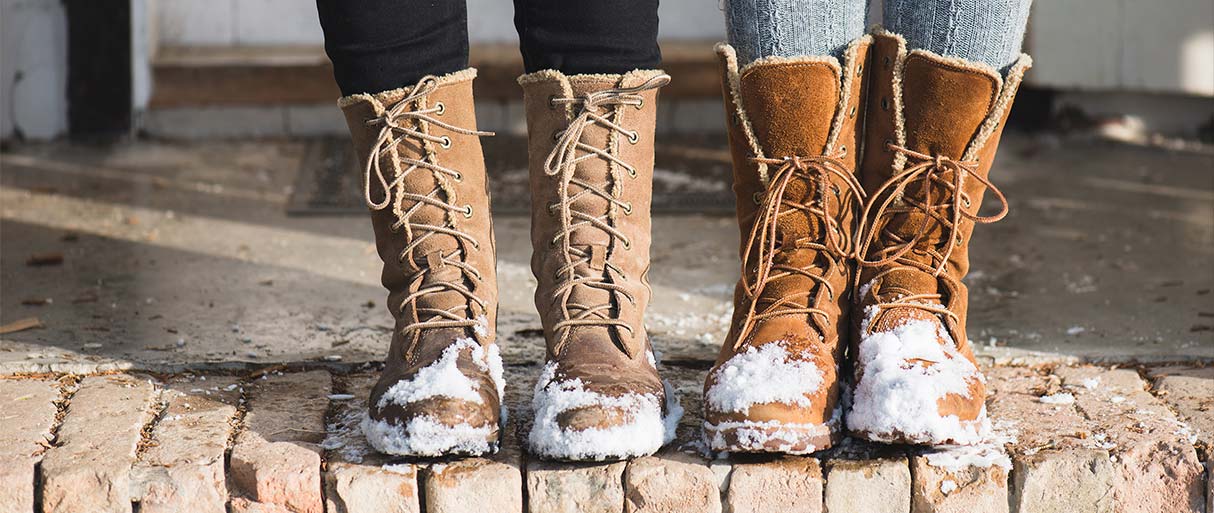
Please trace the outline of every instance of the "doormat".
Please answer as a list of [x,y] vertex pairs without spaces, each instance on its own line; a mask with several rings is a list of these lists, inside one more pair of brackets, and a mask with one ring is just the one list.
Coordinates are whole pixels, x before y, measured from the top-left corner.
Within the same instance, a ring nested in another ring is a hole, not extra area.
[[[653,200],[652,211],[661,214],[732,214],[734,210],[731,163],[727,143],[722,136],[659,136],[656,146]],[[297,216],[365,215],[367,211],[362,192],[362,174],[348,139],[324,138],[309,142],[291,194],[287,204],[287,214]],[[528,183],[526,140],[520,136],[501,135],[482,139],[486,162],[494,214],[515,215],[529,213],[530,194]]]

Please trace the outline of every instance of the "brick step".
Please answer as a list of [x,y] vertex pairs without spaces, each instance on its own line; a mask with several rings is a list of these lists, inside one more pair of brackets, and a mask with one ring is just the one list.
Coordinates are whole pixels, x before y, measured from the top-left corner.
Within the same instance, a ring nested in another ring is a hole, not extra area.
[[662,372],[679,390],[686,412],[677,441],[655,456],[623,462],[580,464],[533,461],[519,448],[519,437],[527,432],[527,403],[539,366],[521,362],[507,367],[509,418],[503,450],[491,457],[454,460],[400,460],[373,453],[357,429],[375,373],[337,375],[321,370],[285,373],[271,370],[244,376],[176,376],[155,378],[133,375],[0,377],[0,462],[0,511],[93,512],[174,511],[334,513],[383,512],[475,513],[494,512],[823,512],[837,513],[984,512],[1212,512],[1210,473],[1205,470],[1214,438],[1204,429],[1213,423],[1214,368],[1177,366],[1124,369],[1089,366],[1029,368],[1000,366],[986,369],[992,393],[987,406],[1005,443],[984,449],[935,451],[848,441],[839,447],[807,457],[704,457],[698,452],[699,392],[704,372],[699,366],[672,366]]
[[[332,68],[321,47],[169,47],[159,49],[152,63],[153,94],[149,105],[150,109],[331,104],[340,94],[333,80]],[[675,80],[663,90],[663,97],[686,99],[707,99],[720,97],[719,73],[710,41],[670,41],[662,44],[665,68]],[[483,44],[470,47],[470,64],[479,70],[474,92],[479,101],[509,101],[521,98],[521,91],[515,80],[524,70],[517,46],[502,44]]]

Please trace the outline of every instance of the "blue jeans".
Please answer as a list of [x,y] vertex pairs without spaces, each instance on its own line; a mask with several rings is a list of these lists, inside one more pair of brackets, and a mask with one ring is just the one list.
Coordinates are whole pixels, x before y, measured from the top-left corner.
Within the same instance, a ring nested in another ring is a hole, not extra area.
[[[1013,63],[1019,54],[1032,0],[885,0],[883,10],[884,25],[889,31],[902,35],[911,49],[921,48],[939,54],[987,64],[1000,70]],[[725,0],[729,42],[735,47],[741,65],[766,56],[791,57],[817,55],[840,56],[849,42],[863,35],[866,23],[867,4],[865,0]]]

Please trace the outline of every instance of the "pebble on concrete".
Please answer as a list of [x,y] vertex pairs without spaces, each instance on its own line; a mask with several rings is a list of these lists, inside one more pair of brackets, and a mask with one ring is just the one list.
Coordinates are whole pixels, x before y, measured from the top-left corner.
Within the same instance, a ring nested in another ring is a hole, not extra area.
[[828,461],[826,467],[825,506],[828,513],[909,513],[911,502],[911,478],[909,464],[906,458],[884,458],[864,460],[848,460],[840,459]]
[[823,509],[823,477],[819,461],[814,458],[788,456],[768,462],[735,464],[730,475],[726,501],[727,509],[732,513],[761,513],[774,512],[797,513],[821,513]]
[[58,435],[58,446],[48,451],[41,465],[42,489],[42,511],[46,513],[130,513],[132,509],[130,490],[130,475],[143,428],[152,418],[151,407],[155,399],[155,387],[147,380],[125,375],[87,377],[80,383],[78,391],[72,397]]
[[558,463],[539,461],[527,462],[526,482],[529,511],[548,513],[620,513],[624,502],[623,477],[627,462],[603,463]]
[[670,453],[657,456],[643,457],[630,461],[625,472],[625,512],[630,513],[720,513],[722,508],[717,479],[707,462],[698,457],[682,453]]

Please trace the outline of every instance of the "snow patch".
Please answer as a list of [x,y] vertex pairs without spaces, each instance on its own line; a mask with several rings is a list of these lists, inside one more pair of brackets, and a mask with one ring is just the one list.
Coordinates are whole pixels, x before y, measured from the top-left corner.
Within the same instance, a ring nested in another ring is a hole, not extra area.
[[435,397],[446,397],[480,404],[484,402],[479,392],[479,383],[469,378],[458,369],[457,363],[461,352],[467,349],[471,351],[471,357],[478,367],[489,373],[497,389],[499,398],[504,397],[504,381],[500,353],[496,344],[491,344],[488,350],[471,338],[459,338],[446,348],[438,360],[419,370],[411,379],[399,381],[391,386],[378,400],[376,407],[382,409],[392,404],[400,406]]
[[1095,377],[1091,378],[1087,378],[1082,380],[1082,385],[1085,389],[1090,390],[1096,390],[1099,386],[1101,381],[1101,377]]
[[1073,404],[1075,401],[1075,397],[1069,393],[1057,393],[1049,395],[1041,396],[1038,398],[1039,402],[1046,404],[1065,405]]
[[[659,398],[653,394],[627,394],[619,396],[610,396],[587,390],[580,379],[556,381],[557,362],[547,362],[537,384],[533,398],[534,424],[529,435],[529,446],[534,453],[546,457],[576,460],[602,460],[650,455],[674,438],[676,425],[684,412],[670,383],[663,381],[667,413],[664,418]],[[592,406],[621,410],[632,419],[631,423],[604,429],[568,430],[558,425],[557,418],[563,412]]]
[[721,412],[734,412],[747,414],[752,405],[775,403],[804,407],[811,407],[812,401],[806,396],[816,394],[823,383],[823,374],[812,361],[794,360],[782,340],[757,347],[749,347],[744,351],[736,354],[720,366],[714,374],[714,383],[705,394],[705,399],[714,410]]
[[367,439],[376,450],[387,454],[429,457],[437,457],[453,453],[468,454],[482,454],[494,452],[498,444],[493,440],[495,426],[489,425],[476,427],[466,423],[447,425],[430,416],[420,416],[410,419],[404,427],[367,416],[363,419],[362,429]]
[[958,486],[956,482],[952,480],[945,480],[941,482],[940,490],[945,496],[956,490]]
[[[966,445],[980,442],[990,434],[990,423],[983,408],[977,420],[964,423],[955,415],[941,416],[938,410],[938,401],[950,394],[969,397],[969,381],[986,381],[975,365],[960,354],[947,331],[941,323],[929,320],[911,320],[886,331],[868,334],[859,344],[857,362],[862,371],[854,392],[847,424],[852,431],[863,431],[875,440],[897,438],[894,434],[902,434],[919,440],[940,442],[950,440]],[[861,328],[865,334],[877,311],[877,307],[870,307]]]

